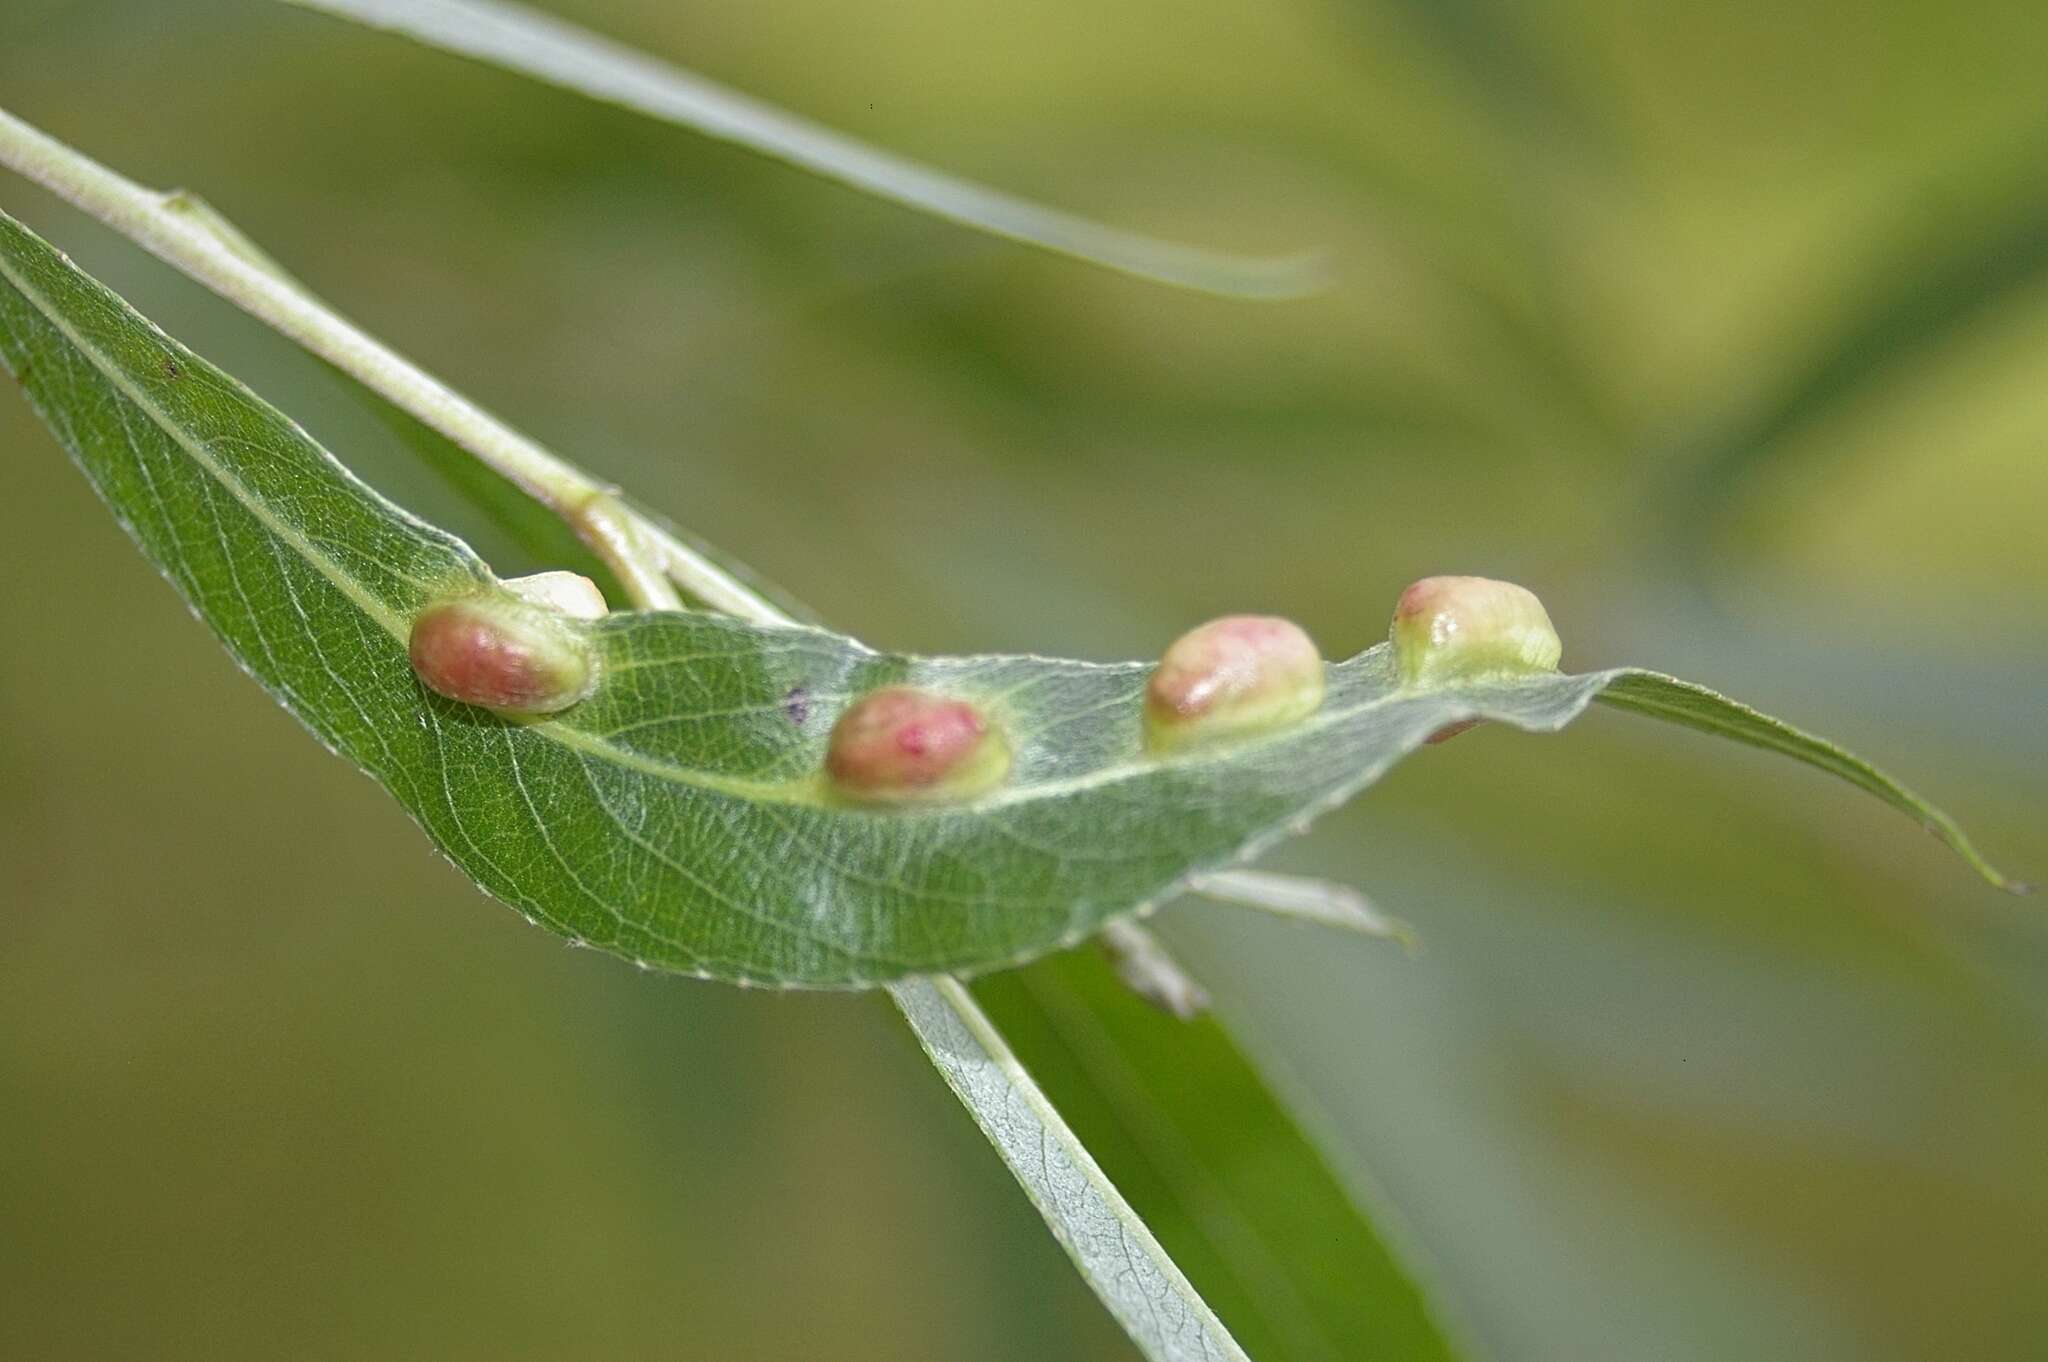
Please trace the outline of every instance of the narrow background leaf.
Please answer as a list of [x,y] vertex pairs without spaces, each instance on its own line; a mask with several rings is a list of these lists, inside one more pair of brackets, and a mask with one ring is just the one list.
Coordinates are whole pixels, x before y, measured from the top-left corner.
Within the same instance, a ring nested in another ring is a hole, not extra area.
[[[1417,1362],[1471,1355],[1453,1348],[1415,1283],[1213,1016],[1182,1023],[1137,999],[1095,950],[1078,950],[976,981],[974,991],[1028,1067],[1113,1179],[1255,1358],[1318,1362],[1381,1358]],[[1171,916],[1223,911],[1191,901]]]
[[735,143],[913,208],[974,228],[1157,282],[1210,292],[1260,298],[1292,298],[1323,287],[1322,261],[1310,255],[1261,260],[1194,248],[1119,230],[942,174],[530,9],[498,0],[287,0],[295,4],[398,32],[421,42],[500,66]]

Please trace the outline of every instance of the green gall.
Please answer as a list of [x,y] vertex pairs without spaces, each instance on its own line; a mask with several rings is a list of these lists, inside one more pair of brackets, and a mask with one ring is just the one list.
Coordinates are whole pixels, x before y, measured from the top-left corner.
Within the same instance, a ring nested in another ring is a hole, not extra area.
[[1006,739],[971,702],[905,686],[890,686],[868,694],[844,711],[832,730],[824,766],[835,789],[847,798],[876,803],[950,802],[970,798],[1002,783],[1010,770],[1012,755]]
[[504,588],[537,606],[557,611],[573,618],[591,620],[602,618],[610,611],[599,587],[589,577],[563,570],[554,570],[502,581]]
[[1315,642],[1293,621],[1273,616],[1237,615],[1212,620],[1179,637],[1164,653],[1148,684],[1145,699],[1146,740],[1152,751],[1164,751],[1192,743],[1251,735],[1296,723],[1320,708],[1325,692],[1324,664]]
[[589,643],[570,627],[563,613],[513,597],[479,596],[442,602],[427,608],[414,621],[407,649],[414,673],[427,688],[448,698],[511,715],[551,714],[576,704],[594,690],[598,673]]
[[1556,671],[1561,655],[1561,640],[1539,599],[1527,589],[1511,583],[1469,576],[1441,576],[1421,579],[1402,592],[1389,633],[1403,681],[1413,686]]

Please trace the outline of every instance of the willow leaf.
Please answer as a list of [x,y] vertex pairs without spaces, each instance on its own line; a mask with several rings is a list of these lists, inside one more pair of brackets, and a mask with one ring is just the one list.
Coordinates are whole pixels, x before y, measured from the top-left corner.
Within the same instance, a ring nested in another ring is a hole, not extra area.
[[936,1067],[1011,1169],[1067,1254],[1141,1352],[1151,1362],[1249,1362],[1244,1350],[1105,1174],[1083,1142],[1078,1140],[961,981],[941,977],[905,980],[890,986],[891,995]]
[[1608,674],[1612,678],[1599,697],[1603,703],[1784,755],[1833,774],[1910,816],[1966,860],[1985,880],[2009,892],[2030,893],[2032,886],[2008,877],[1987,861],[1953,819],[1862,758],[1834,744],[1701,686],[1656,672],[1627,670]]
[[937,171],[530,8],[497,0],[285,0],[290,3],[391,32],[723,140],[958,224],[1160,283],[1231,296],[1280,300],[1316,292],[1326,283],[1323,261],[1313,254],[1261,259],[1212,251],[1124,231]]
[[1138,999],[1097,951],[1074,951],[976,981],[973,992],[1082,1140],[1252,1356],[1264,1362],[1349,1362],[1350,1358],[1435,1362],[1475,1357],[1445,1287],[1384,1207],[1358,1205],[1215,1016],[1183,1022]]
[[[736,982],[805,987],[865,987],[913,975],[1003,967],[1064,946],[1175,892],[1188,877],[1242,862],[1366,786],[1440,727],[1478,716],[1541,732],[1560,728],[1610,687],[1648,713],[1738,729],[1751,712],[1699,690],[1680,714],[1661,701],[1671,683],[1627,670],[1416,691],[1401,687],[1384,645],[1329,667],[1329,700],[1316,716],[1270,738],[1159,759],[1142,754],[1139,706],[1148,668],[1015,656],[924,658],[878,653],[835,633],[674,611],[618,613],[586,626],[604,678],[592,698],[550,721],[513,722],[427,694],[412,675],[404,647],[413,617],[438,598],[498,590],[490,571],[462,542],[407,515],[355,478],[291,421],[161,332],[16,222],[0,217],[0,348],[31,399],[135,538],[244,666],[323,741],[381,781],[450,857],[489,892],[557,931],[653,967]],[[880,811],[836,802],[816,775],[831,722],[854,696],[895,681],[976,697],[1008,731],[1017,759],[1008,785],[963,806]],[[1778,749],[1844,775],[1853,759],[1801,734]],[[1926,807],[1859,764],[1862,782],[1916,812]],[[1992,876],[1952,824],[1937,818],[1935,830]]]

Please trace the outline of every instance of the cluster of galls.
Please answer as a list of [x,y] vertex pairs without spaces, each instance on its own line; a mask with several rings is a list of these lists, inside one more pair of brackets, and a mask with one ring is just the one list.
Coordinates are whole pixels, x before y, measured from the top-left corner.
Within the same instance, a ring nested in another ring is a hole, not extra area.
[[[605,604],[589,580],[563,572],[505,583],[514,597],[469,597],[434,605],[415,619],[410,646],[411,663],[422,682],[441,695],[509,715],[540,715],[564,710],[589,695],[599,679],[591,649],[569,620],[602,616]],[[1163,754],[1278,731],[1303,721],[1324,703],[1326,669],[1316,645],[1298,625],[1279,617],[1242,615],[1215,619],[1181,636],[1166,650],[1145,691],[1144,732],[1148,751]],[[832,790],[851,801],[892,805],[960,802],[994,789],[1009,776],[1013,751],[1004,733],[974,701],[896,684],[871,692],[846,709],[831,731],[824,772]],[[1520,586],[1476,577],[1434,577],[1415,582],[1401,595],[1389,634],[1402,683],[1412,688],[1555,670],[1562,652],[1558,637],[1538,598]],[[1470,725],[1461,723],[1432,736],[1437,742]]]

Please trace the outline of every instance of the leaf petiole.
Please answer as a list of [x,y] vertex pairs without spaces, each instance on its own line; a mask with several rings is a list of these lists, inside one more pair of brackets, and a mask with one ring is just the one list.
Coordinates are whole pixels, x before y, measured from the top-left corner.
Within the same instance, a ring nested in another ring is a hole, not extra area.
[[1216,901],[1251,908],[1319,925],[1396,941],[1411,950],[1417,948],[1417,936],[1410,924],[1382,912],[1360,891],[1331,881],[1252,869],[1237,869],[1201,875],[1187,882],[1189,891]]

